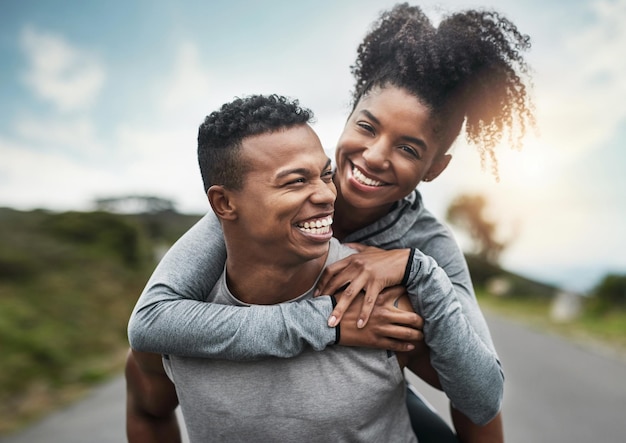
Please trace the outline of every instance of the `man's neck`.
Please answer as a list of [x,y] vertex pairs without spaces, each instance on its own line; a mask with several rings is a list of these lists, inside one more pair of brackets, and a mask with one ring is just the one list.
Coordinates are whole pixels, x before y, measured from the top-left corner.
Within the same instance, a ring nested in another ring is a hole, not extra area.
[[250,253],[238,254],[229,252],[226,264],[226,272],[228,287],[231,293],[243,303],[269,305],[289,301],[298,297],[313,287],[326,262],[327,253],[316,259],[294,264],[287,264],[274,261],[269,257],[265,260],[252,259]]

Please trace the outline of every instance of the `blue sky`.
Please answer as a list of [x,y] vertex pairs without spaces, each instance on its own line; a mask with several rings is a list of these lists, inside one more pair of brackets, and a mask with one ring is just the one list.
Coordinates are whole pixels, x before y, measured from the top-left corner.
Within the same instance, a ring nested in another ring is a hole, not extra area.
[[[317,113],[316,128],[330,156],[347,115],[351,81],[349,70],[357,45],[380,10],[392,6],[395,1],[355,0],[302,2],[292,1],[110,1],[106,2],[2,0],[0,30],[0,205],[22,209],[47,208],[55,210],[90,209],[94,198],[138,194],[158,195],[175,200],[180,211],[202,213],[208,209],[195,159],[196,128],[205,115],[233,97],[253,93],[278,93],[298,98]],[[461,141],[454,147],[452,164],[437,181],[420,185],[428,207],[442,217],[450,200],[460,193],[479,192],[488,195],[492,219],[500,222],[502,237],[516,237],[503,259],[507,268],[579,291],[589,288],[606,272],[626,272],[626,156],[626,0],[463,1],[419,2],[435,21],[444,12],[473,7],[495,8],[514,21],[532,39],[533,47],[527,56],[534,70],[534,89],[539,133],[528,137],[523,151],[501,149],[499,182],[480,166],[479,157]],[[467,245],[462,233],[457,233],[461,244]]]

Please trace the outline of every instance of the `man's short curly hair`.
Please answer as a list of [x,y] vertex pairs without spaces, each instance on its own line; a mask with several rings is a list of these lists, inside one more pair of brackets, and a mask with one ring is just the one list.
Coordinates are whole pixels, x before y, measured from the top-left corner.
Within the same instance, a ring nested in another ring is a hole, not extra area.
[[241,157],[241,151],[242,141],[247,137],[264,134],[291,127],[308,123],[314,118],[311,110],[300,106],[298,101],[275,95],[253,95],[241,98],[237,98],[208,115],[200,126],[198,134],[198,159],[204,185],[205,192],[213,185],[222,185],[228,188],[237,190],[241,189],[248,167]]
[[403,3],[381,14],[359,47],[355,64],[350,67],[356,81],[353,96],[354,105],[373,88],[390,85],[405,89],[429,109],[446,150],[458,135],[464,122],[468,141],[478,147],[483,163],[487,159],[491,161],[494,173],[497,178],[497,165],[494,150],[506,132],[512,147],[518,147],[526,130],[534,124],[533,108],[524,79],[528,77],[529,69],[520,52],[530,48],[530,38],[520,33],[514,24],[496,12],[472,10],[447,15],[436,28],[420,8]]

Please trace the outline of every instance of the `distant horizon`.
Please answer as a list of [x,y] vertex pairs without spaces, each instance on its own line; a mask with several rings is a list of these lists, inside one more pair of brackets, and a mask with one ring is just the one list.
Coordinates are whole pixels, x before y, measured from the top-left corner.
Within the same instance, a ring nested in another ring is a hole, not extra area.
[[[593,288],[599,284],[604,277],[610,274],[626,275],[626,271],[617,269],[612,270],[605,265],[597,265],[596,267],[552,266],[549,271],[539,269],[511,267],[506,264],[506,260],[501,260],[499,264],[504,270],[543,284],[568,292],[572,292],[582,295],[587,295]],[[22,212],[29,212],[42,211],[52,213],[77,212],[93,212],[98,211],[94,202],[93,207],[81,209],[63,209],[39,208],[21,209],[5,206],[0,206],[0,211],[5,209]],[[196,217],[200,220],[208,211],[200,212],[182,211],[176,208],[174,201],[174,213],[185,216]],[[123,215],[134,215],[151,213],[148,211],[108,210],[103,211]],[[471,251],[463,250],[464,254],[473,255]],[[458,230],[446,223],[454,231]]]

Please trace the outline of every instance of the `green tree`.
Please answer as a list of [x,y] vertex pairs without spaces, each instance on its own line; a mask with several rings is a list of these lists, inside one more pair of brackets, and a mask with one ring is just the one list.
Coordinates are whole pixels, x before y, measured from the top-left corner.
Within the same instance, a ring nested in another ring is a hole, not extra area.
[[617,274],[607,274],[592,291],[590,301],[591,310],[597,313],[602,313],[614,308],[626,308],[626,274],[619,275]]
[[489,263],[498,264],[501,255],[510,242],[499,241],[497,238],[497,224],[487,218],[485,211],[487,204],[485,197],[481,195],[464,194],[455,198],[450,204],[447,210],[446,219],[453,225],[465,231],[470,237],[473,242],[473,252],[480,258]]

